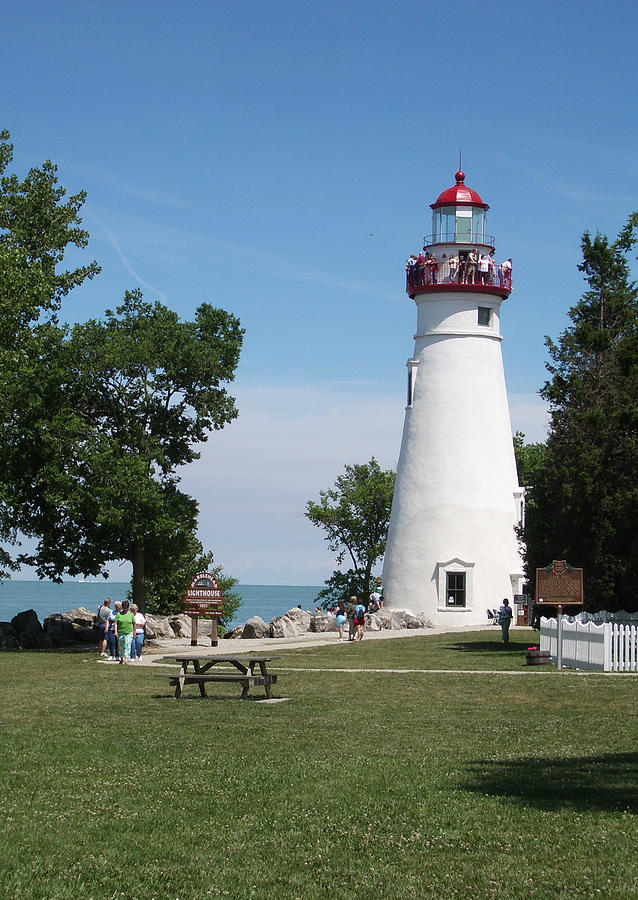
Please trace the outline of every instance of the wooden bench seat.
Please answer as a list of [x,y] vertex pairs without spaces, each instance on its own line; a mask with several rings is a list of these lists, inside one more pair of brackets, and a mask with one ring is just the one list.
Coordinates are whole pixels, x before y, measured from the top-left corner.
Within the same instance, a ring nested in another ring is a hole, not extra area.
[[267,698],[271,697],[270,686],[277,682],[278,674],[271,675],[232,673],[218,673],[199,674],[195,673],[163,675],[159,677],[168,677],[170,685],[175,686],[175,697],[180,698],[183,686],[187,684],[199,684],[201,696],[206,696],[205,687],[206,682],[224,682],[241,683],[243,687],[242,694],[242,699],[247,698],[250,687],[258,685],[265,685]]

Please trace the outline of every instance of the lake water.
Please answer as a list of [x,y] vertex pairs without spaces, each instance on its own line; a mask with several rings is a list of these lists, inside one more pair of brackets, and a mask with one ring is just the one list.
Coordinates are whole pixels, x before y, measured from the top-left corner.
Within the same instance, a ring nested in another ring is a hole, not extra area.
[[[128,582],[66,582],[59,584],[49,582],[8,580],[0,583],[0,621],[8,621],[19,612],[30,609],[35,610],[42,623],[49,614],[83,606],[94,612],[107,595],[113,601],[125,599],[130,586]],[[234,588],[242,597],[242,603],[230,627],[245,623],[248,618],[258,615],[268,622],[301,603],[303,609],[315,608],[315,601],[321,586],[261,585],[239,585]]]

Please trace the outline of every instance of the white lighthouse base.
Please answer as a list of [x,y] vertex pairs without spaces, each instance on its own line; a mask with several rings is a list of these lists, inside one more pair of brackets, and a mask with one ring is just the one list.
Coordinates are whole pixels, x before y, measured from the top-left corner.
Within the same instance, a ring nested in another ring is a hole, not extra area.
[[[483,510],[468,514],[468,508],[446,506],[423,511],[416,517],[421,526],[411,534],[410,528],[402,530],[402,540],[392,544],[393,554],[384,567],[384,605],[389,609],[403,609],[417,616],[422,616],[433,624],[455,626],[488,624],[487,611],[499,607],[505,597],[512,603],[514,594],[521,593],[524,577],[513,534],[512,516],[495,510]],[[447,536],[448,540],[436,547],[430,543],[427,561],[423,555],[423,546],[418,538],[424,528],[429,534]],[[462,582],[464,590],[461,597],[449,592],[450,579],[453,584]],[[503,568],[503,547],[510,545],[510,569]],[[456,531],[454,545],[458,553],[451,558],[449,536],[452,530]]]

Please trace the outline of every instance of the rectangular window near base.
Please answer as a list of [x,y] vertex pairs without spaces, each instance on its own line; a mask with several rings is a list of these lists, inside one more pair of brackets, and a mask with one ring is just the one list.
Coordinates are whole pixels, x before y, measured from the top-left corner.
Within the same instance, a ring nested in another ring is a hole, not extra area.
[[478,306],[478,325],[483,326],[489,327],[491,323],[491,309],[489,308]]
[[446,606],[451,607],[465,607],[466,603],[466,572],[446,572]]

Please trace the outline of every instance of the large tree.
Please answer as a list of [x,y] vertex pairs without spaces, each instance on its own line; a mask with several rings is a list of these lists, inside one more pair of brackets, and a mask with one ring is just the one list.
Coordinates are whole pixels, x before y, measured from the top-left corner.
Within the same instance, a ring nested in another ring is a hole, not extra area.
[[550,378],[540,393],[550,405],[551,421],[544,458],[534,473],[532,488],[533,503],[528,506],[524,535],[528,578],[534,583],[535,569],[561,558],[584,569],[586,604],[591,609],[638,609],[638,531],[635,526],[638,521],[638,292],[630,277],[627,254],[634,242],[636,219],[634,215],[617,240],[611,244],[605,236],[585,234],[582,240],[583,262],[579,265],[589,288],[569,313],[571,323],[555,343],[548,338]]
[[[198,457],[197,445],[237,415],[233,398],[228,395],[224,384],[233,379],[244,334],[236,317],[203,303],[192,322],[184,322],[162,304],[145,302],[139,290],[126,293],[123,304],[100,321],[92,321],[69,328],[58,321],[63,296],[99,271],[96,262],[63,271],[64,254],[70,245],[83,249],[89,240],[79,218],[84,192],[66,199],[52,162],[30,171],[24,179],[5,173],[13,158],[8,132],[1,132],[0,139],[0,308],[4,326],[0,332],[0,540],[9,546],[22,534],[35,541],[35,546],[21,551],[16,561],[36,566],[39,576],[60,580],[63,574],[105,574],[109,560],[126,559],[133,563],[133,596],[143,610],[146,599],[146,569],[157,572],[175,562],[175,570],[184,571],[187,546],[192,552],[198,512],[197,502],[179,490],[178,468]],[[5,548],[0,555],[0,577],[17,563]]]
[[[58,325],[57,318],[62,299],[68,292],[99,273],[99,266],[93,261],[73,269],[60,269],[68,247],[86,248],[89,234],[81,227],[80,209],[86,197],[83,191],[67,198],[65,189],[58,185],[57,167],[47,160],[40,168],[32,168],[23,179],[7,171],[13,160],[13,147],[7,130],[0,132],[0,319],[2,323],[0,330],[0,539],[9,547],[17,541],[21,509],[34,502],[33,483],[39,472],[47,470],[47,458],[38,456],[37,437],[42,422],[49,419],[50,410],[46,405],[51,398],[49,389],[55,376],[55,366],[52,362],[64,337],[64,329]],[[17,566],[13,555],[3,548],[0,552],[1,577]],[[33,444],[25,451],[24,435],[33,437]],[[27,497],[21,496],[18,482],[27,488]],[[23,453],[15,449],[21,442]],[[52,442],[49,429],[48,446]]]
[[367,464],[345,465],[345,472],[336,479],[334,487],[320,493],[319,502],[308,501],[305,515],[315,525],[324,530],[329,549],[337,554],[337,562],[339,566],[347,559],[350,566],[344,571],[339,568],[326,581],[326,586],[319,595],[327,608],[333,606],[338,599],[351,595],[367,598],[374,564],[384,556],[396,474],[391,470],[382,470],[374,456]]
[[[178,468],[198,458],[197,445],[206,440],[211,429],[219,429],[238,415],[233,400],[223,385],[233,379],[244,333],[234,315],[202,303],[192,322],[184,322],[163,304],[146,302],[139,291],[126,292],[123,304],[103,319],[75,325],[53,356],[56,368],[47,403],[50,413],[50,432],[39,430],[37,439],[44,447],[38,458],[48,460],[47,470],[33,482],[33,502],[21,508],[19,523],[21,530],[38,538],[35,548],[20,559],[36,567],[40,575],[54,579],[62,574],[103,574],[107,561],[128,559],[133,565],[133,599],[143,610],[146,605],[146,569],[155,557],[179,557],[184,540],[197,529],[197,502],[179,490]],[[30,482],[22,482],[22,497],[29,496]],[[23,435],[27,450],[33,443],[33,434]],[[20,456],[24,453],[19,444],[14,450]]]

